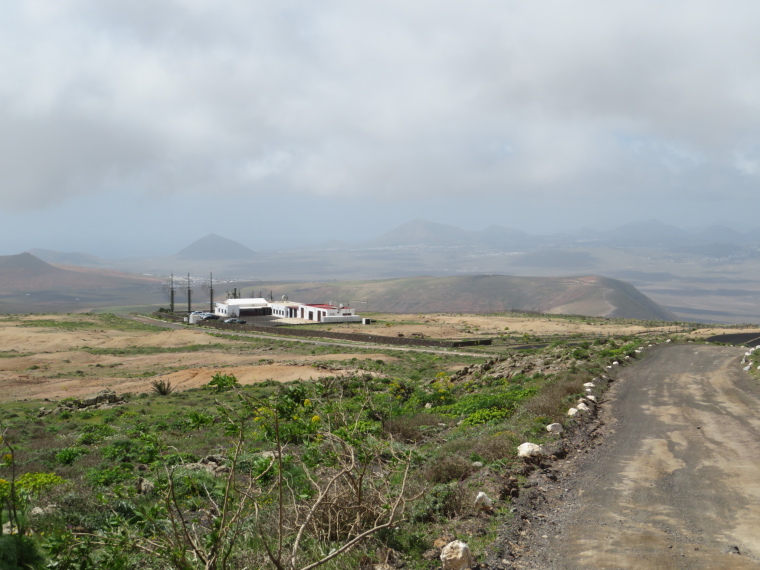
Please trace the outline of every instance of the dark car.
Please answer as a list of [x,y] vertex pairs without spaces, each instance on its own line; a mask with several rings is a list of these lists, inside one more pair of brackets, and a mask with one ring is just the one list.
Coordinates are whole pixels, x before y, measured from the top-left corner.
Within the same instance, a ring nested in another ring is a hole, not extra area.
[[217,315],[211,314],[207,314],[202,317],[202,320],[218,320],[220,317]]
[[224,320],[224,323],[235,324],[246,324],[246,322],[247,321],[236,318],[229,318]]

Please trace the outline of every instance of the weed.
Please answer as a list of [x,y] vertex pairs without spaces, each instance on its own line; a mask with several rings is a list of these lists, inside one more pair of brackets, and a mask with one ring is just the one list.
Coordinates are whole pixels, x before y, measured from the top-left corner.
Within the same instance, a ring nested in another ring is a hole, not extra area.
[[69,447],[61,450],[55,456],[55,460],[59,463],[63,465],[71,465],[80,457],[87,454],[88,450],[84,448],[78,447]]
[[162,396],[166,396],[171,394],[174,390],[169,380],[161,379],[156,379],[151,382],[152,391],[156,394]]

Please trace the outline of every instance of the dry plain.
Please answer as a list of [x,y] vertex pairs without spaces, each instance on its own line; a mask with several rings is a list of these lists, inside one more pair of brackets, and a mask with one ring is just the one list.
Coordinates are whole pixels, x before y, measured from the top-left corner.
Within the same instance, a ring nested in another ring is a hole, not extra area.
[[[151,383],[158,378],[170,381],[175,389],[182,390],[205,385],[217,371],[233,374],[244,384],[273,380],[282,382],[355,372],[362,359],[394,360],[393,352],[378,344],[378,352],[335,351],[330,354],[311,354],[306,349],[294,350],[294,343],[274,342],[254,345],[201,328],[162,329],[147,327],[112,327],[102,323],[100,316],[85,314],[7,316],[0,321],[0,399],[7,401],[26,399],[57,399],[82,396],[104,388],[111,389],[118,393],[151,391]],[[385,314],[375,316],[376,324],[361,330],[387,336],[416,335],[439,339],[497,337],[519,339],[523,334],[549,338],[556,335],[624,335],[675,330],[674,324],[652,325],[642,323],[586,318],[569,319],[534,315],[494,315],[438,314],[430,315]],[[724,329],[713,328],[693,331],[692,336],[714,335]],[[357,325],[331,325],[333,331],[357,331]],[[344,362],[359,357],[356,365],[348,366]]]

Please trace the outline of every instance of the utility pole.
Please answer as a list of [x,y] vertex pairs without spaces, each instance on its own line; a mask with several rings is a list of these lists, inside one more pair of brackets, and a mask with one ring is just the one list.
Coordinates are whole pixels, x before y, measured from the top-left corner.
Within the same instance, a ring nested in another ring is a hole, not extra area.
[[209,312],[214,313],[214,298],[213,277],[213,273],[210,272],[209,289],[210,298],[209,303]]
[[190,275],[188,272],[187,279],[187,309],[188,315],[191,311],[191,288]]
[[173,273],[171,274],[170,283],[170,312],[173,314],[175,311],[175,291],[173,277]]

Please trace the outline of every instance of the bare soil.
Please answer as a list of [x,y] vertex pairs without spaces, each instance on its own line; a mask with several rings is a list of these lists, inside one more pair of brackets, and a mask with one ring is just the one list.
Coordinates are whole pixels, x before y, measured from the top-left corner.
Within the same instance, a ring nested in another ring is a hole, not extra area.
[[418,315],[414,314],[384,314],[378,318],[381,322],[369,326],[355,324],[329,325],[330,330],[337,332],[354,332],[359,331],[374,334],[391,336],[421,334],[430,338],[442,339],[490,337],[501,335],[570,335],[574,334],[621,335],[638,334],[649,331],[666,331],[675,329],[674,325],[658,327],[649,327],[642,324],[625,324],[614,321],[604,321],[581,317],[573,318],[554,318],[538,315],[534,317],[521,315],[517,316],[501,315],[443,314]]
[[[151,382],[159,378],[170,381],[173,387],[180,390],[204,386],[218,372],[235,375],[242,384],[271,380],[286,382],[301,379],[316,379],[329,375],[347,374],[351,370],[327,368],[313,364],[352,359],[357,354],[295,355],[282,351],[270,350],[260,354],[237,354],[210,349],[204,351],[118,356],[91,354],[82,347],[114,349],[149,347],[175,348],[190,345],[235,345],[234,341],[213,337],[200,330],[169,330],[155,332],[106,330],[85,330],[63,331],[50,327],[26,328],[15,322],[1,322],[0,327],[0,346],[5,354],[15,351],[21,356],[0,358],[0,398],[4,401],[31,399],[78,397],[108,388],[118,393],[151,391]],[[383,354],[362,354],[361,358],[389,360],[394,358]],[[51,317],[60,320],[73,320],[69,317]]]
[[[531,476],[519,503],[517,530],[506,534],[495,550],[491,568],[659,568],[663,569],[760,568],[760,481],[757,476],[760,453],[760,384],[740,368],[743,349],[686,344],[658,347],[641,362],[623,371],[609,394],[610,401],[603,406],[606,419],[585,434],[584,449],[547,469],[537,471]],[[604,438],[597,437],[606,430],[609,434]]]
[[[179,390],[203,386],[218,370],[234,373],[243,384],[271,380],[283,382],[349,373],[350,369],[327,369],[313,365],[318,362],[348,360],[357,355],[348,353],[311,356],[294,354],[285,349],[271,349],[260,354],[239,354],[215,350],[210,346],[208,351],[149,354],[126,356],[95,355],[85,351],[83,347],[110,349],[149,347],[175,348],[189,345],[235,345],[235,340],[209,336],[204,330],[179,327],[156,332],[103,329],[63,330],[50,327],[24,327],[24,322],[37,320],[70,321],[85,317],[66,315],[29,315],[20,320],[0,320],[0,348],[8,356],[13,350],[24,356],[0,358],[0,399],[7,400],[77,397],[108,387],[118,393],[151,391],[151,381],[158,378],[167,379]],[[444,314],[424,315],[389,314],[379,316],[380,323],[368,327],[360,325],[331,325],[331,330],[363,331],[392,336],[404,335],[446,339],[455,338],[492,337],[499,334],[523,335],[632,334],[655,329],[615,322],[580,318],[554,318],[525,316]],[[380,353],[362,355],[362,358],[389,360],[394,358]],[[720,332],[717,328],[698,331],[695,335],[706,336]]]

